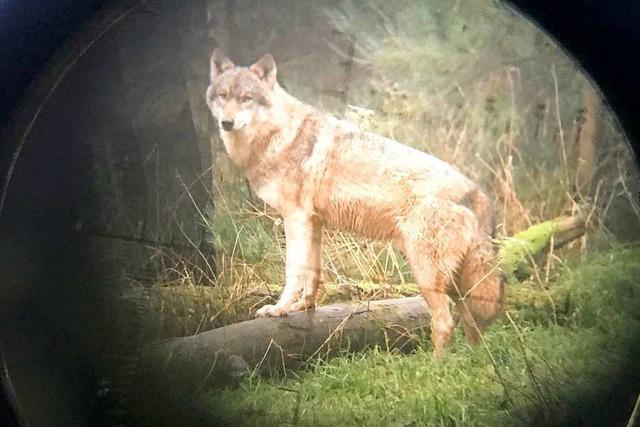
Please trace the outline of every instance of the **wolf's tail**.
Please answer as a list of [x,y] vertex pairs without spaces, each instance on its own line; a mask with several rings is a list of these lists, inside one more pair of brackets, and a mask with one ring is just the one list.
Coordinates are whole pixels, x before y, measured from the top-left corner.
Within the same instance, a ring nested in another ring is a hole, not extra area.
[[494,248],[490,236],[481,232],[469,249],[465,258],[462,268],[456,291],[452,296],[456,303],[464,323],[465,334],[472,343],[478,342],[481,333],[496,317],[502,311],[505,299],[505,289],[498,266]]

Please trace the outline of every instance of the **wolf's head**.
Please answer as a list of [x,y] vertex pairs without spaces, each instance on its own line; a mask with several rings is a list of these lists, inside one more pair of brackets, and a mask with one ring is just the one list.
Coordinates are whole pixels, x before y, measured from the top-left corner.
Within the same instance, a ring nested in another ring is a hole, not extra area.
[[239,130],[248,125],[264,120],[272,103],[272,97],[276,81],[276,67],[273,57],[269,54],[264,55],[259,61],[247,68],[237,66],[217,47],[212,54],[210,64],[210,83],[207,89],[206,96],[207,103],[222,132],[231,132]]

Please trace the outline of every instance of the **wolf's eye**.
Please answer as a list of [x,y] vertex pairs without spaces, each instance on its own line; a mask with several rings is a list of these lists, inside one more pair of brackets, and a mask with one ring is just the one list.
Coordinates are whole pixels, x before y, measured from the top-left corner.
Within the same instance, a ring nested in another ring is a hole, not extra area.
[[249,102],[253,100],[253,97],[249,95],[245,95],[244,97],[243,95],[242,101],[246,103],[247,102]]
[[217,95],[218,97],[224,99],[222,100],[226,100],[228,96],[227,92],[219,92]]

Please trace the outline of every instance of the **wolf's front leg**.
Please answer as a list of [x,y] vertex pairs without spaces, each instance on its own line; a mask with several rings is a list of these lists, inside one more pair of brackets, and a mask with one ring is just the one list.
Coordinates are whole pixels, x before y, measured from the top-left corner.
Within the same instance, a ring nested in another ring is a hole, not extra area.
[[314,307],[320,278],[321,258],[321,247],[322,227],[317,218],[304,212],[297,212],[284,218],[286,245],[286,269],[285,286],[279,301],[274,305],[265,305],[256,312],[256,317],[275,316],[284,316],[288,313]]

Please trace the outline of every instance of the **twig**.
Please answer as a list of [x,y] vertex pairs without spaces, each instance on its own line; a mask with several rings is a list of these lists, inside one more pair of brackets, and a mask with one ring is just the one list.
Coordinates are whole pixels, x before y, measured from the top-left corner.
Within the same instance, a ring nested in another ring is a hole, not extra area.
[[637,425],[636,420],[637,422],[638,415],[640,412],[640,394],[639,394],[635,404],[634,408],[630,417],[627,423],[626,427],[634,427]]

